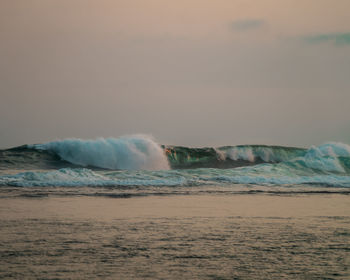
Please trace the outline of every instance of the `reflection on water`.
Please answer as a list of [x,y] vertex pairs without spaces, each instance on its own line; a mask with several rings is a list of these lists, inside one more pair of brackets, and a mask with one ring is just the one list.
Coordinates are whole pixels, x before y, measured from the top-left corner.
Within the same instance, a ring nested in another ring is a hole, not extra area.
[[[38,214],[28,217],[14,213],[5,218],[2,214],[0,232],[0,278],[27,279],[94,279],[98,278],[113,279],[223,279],[349,279],[350,255],[350,216],[286,216],[249,215],[237,216],[208,214],[206,210],[196,215],[167,215],[143,217],[123,218],[111,216],[105,219],[91,218],[80,216]],[[112,199],[103,199],[108,203],[128,203],[128,200]],[[50,199],[26,199],[36,203],[46,202]],[[14,198],[13,202],[22,201]]]

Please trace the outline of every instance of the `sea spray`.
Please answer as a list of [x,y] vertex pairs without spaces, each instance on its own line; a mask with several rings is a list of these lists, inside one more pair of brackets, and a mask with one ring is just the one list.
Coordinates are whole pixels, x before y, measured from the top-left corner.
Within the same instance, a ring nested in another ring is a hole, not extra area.
[[95,140],[69,139],[56,141],[43,144],[39,144],[32,146],[35,148],[49,151],[58,155],[62,159],[71,163],[85,167],[88,166],[110,169],[141,170],[164,170],[169,169],[169,165],[163,149],[154,141],[152,137],[144,135],[136,135],[132,136],[126,136],[118,138],[99,138]]

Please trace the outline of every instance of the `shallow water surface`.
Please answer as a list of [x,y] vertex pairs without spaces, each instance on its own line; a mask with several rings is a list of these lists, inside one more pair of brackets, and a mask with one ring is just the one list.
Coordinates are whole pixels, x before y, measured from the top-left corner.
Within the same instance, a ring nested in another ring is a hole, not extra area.
[[0,215],[0,278],[9,279],[197,279],[350,279],[350,224],[349,199],[347,195],[286,195],[244,195],[204,195],[130,198],[124,199],[87,197],[11,198],[1,198]]

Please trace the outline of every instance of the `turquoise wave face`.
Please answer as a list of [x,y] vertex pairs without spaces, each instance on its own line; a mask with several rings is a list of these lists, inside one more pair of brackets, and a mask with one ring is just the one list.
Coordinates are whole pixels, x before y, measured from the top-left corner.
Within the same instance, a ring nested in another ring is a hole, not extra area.
[[239,146],[228,146],[216,148],[192,148],[172,146],[163,146],[168,157],[169,162],[172,168],[195,168],[202,167],[225,168],[229,168],[253,165],[261,163],[273,163],[285,161],[298,157],[304,156],[308,150],[301,148],[259,145],[243,145]]

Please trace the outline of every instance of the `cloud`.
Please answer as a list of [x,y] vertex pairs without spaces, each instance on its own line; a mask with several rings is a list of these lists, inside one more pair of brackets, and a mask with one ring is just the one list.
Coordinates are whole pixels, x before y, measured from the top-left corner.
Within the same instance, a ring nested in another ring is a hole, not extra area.
[[235,30],[240,31],[245,31],[257,29],[262,27],[265,23],[265,21],[261,19],[245,19],[243,20],[238,20],[234,21],[231,23],[231,27]]
[[348,33],[329,33],[312,35],[304,36],[303,39],[306,43],[312,44],[331,43],[335,44],[336,45],[350,45],[350,32],[346,32]]

